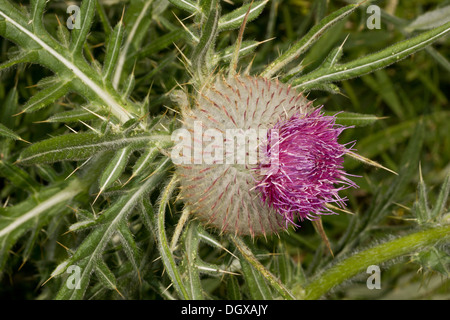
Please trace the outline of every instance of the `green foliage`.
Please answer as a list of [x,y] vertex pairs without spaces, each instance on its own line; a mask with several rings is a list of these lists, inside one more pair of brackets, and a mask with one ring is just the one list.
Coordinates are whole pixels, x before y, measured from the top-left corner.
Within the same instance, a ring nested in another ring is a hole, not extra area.
[[[438,6],[435,1],[401,1],[393,8],[381,1],[381,29],[368,29],[366,3],[348,4],[344,1],[313,1],[279,0],[266,1],[170,0],[78,1],[77,28],[69,29],[66,2],[41,0],[0,2],[0,295],[34,299],[302,299],[363,299],[396,297],[397,285],[409,276],[407,286],[424,285],[423,276],[436,285],[428,290],[404,290],[400,298],[448,298],[450,158],[450,114],[448,110],[450,79],[448,1]],[[355,141],[357,153],[395,171],[396,175],[347,156],[344,168],[354,176],[361,189],[341,191],[350,200],[345,212],[321,218],[333,255],[308,221],[301,222],[301,228],[278,235],[249,239],[205,229],[179,197],[177,177],[170,159],[171,133],[180,126],[180,108],[219,70],[225,74],[241,73],[276,79],[299,91],[308,91],[308,97],[328,114],[337,114],[337,124],[355,127],[342,132],[342,141]],[[366,268],[373,264],[382,266],[383,290],[367,290],[364,277]],[[80,281],[75,288],[68,285],[73,267],[80,268]],[[30,291],[20,279],[33,278],[35,291]],[[173,98],[182,88],[188,100]]]

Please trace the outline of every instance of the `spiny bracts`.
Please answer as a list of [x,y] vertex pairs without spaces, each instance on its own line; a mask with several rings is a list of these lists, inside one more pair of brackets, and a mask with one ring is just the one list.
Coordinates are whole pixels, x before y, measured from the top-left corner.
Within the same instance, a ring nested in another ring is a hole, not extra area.
[[298,225],[296,220],[313,219],[319,215],[333,213],[326,205],[331,202],[344,207],[346,199],[339,196],[338,192],[344,188],[357,186],[347,176],[342,167],[342,157],[349,149],[337,142],[339,134],[346,128],[335,124],[335,116],[324,116],[320,108],[314,108],[311,101],[288,86],[277,81],[247,76],[237,76],[229,78],[219,77],[209,86],[200,91],[193,107],[183,110],[183,128],[178,132],[176,145],[172,151],[172,159],[177,165],[177,173],[180,178],[181,196],[200,219],[226,233],[255,236],[275,233],[288,228],[290,224]]

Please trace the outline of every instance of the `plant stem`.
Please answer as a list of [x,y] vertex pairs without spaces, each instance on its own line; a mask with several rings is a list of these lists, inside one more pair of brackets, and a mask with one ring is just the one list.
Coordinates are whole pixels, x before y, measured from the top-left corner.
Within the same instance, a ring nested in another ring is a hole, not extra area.
[[[450,239],[450,225],[443,225],[445,226],[435,227],[410,234],[381,244],[366,250],[360,252],[340,262],[327,270],[305,287],[303,293],[297,298],[306,299],[317,299],[331,290],[335,286],[356,275],[371,265],[376,265],[397,257],[422,249],[428,246],[436,244],[437,242]],[[294,288],[293,292],[302,292],[302,290],[296,290]]]

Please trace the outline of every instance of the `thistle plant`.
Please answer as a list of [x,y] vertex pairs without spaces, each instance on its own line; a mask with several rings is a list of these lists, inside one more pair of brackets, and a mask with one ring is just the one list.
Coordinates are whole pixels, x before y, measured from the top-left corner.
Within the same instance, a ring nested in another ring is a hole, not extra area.
[[[182,151],[175,145],[173,157],[181,156],[178,172],[183,196],[193,212],[197,213],[207,223],[215,226],[222,232],[254,235],[275,233],[291,224],[296,225],[295,217],[311,219],[329,209],[325,205],[329,203],[338,203],[343,207],[344,200],[339,197],[335,183],[344,183],[351,186],[356,186],[341,169],[346,148],[337,142],[337,137],[345,127],[334,128],[335,116],[323,116],[319,109],[314,109],[306,98],[280,83],[257,78],[237,76],[227,80],[221,79],[205,91],[196,102],[196,107],[185,112],[183,122],[187,134],[181,143]],[[258,137],[255,131],[270,128],[268,132]],[[199,128],[207,131],[203,135],[196,132]],[[258,160],[257,153],[261,155]]]
[[[448,123],[448,31],[449,3],[428,6],[374,2],[381,16],[370,16],[369,1],[356,2],[300,1],[139,0],[117,1],[85,0],[75,3],[42,0],[18,1],[0,0],[0,205],[0,291],[3,297],[56,299],[244,299],[395,298],[397,283],[408,283],[400,298],[448,298],[448,195],[450,191]],[[383,275],[380,290],[369,290],[366,269],[378,265]],[[432,284],[425,292],[409,289],[426,280]],[[369,28],[369,18],[381,20],[380,28]]]

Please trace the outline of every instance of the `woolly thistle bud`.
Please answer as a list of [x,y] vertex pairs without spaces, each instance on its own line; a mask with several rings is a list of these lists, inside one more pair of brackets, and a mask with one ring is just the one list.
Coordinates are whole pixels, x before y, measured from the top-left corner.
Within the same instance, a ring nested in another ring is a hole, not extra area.
[[252,236],[277,232],[286,229],[291,223],[296,225],[295,219],[311,219],[321,214],[332,213],[325,205],[330,202],[345,206],[345,199],[339,197],[338,192],[345,187],[357,187],[342,170],[343,156],[348,150],[337,142],[338,136],[345,128],[335,125],[335,116],[325,116],[302,95],[297,93],[288,86],[262,78],[237,76],[227,79],[218,77],[214,83],[199,93],[194,107],[183,111],[183,128],[174,133],[178,142],[172,150],[172,159],[177,165],[177,172],[180,178],[182,196],[199,218],[225,232]]

